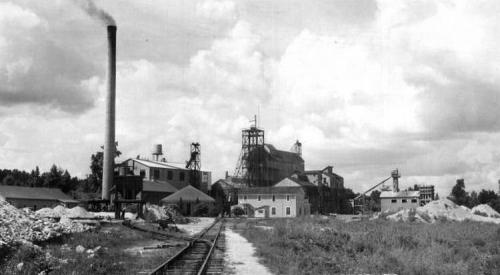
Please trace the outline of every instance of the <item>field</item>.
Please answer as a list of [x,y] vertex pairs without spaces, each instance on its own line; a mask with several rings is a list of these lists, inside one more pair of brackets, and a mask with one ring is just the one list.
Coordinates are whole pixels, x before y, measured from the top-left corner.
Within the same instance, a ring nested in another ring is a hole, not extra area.
[[[154,268],[181,248],[183,242],[168,241],[173,246],[166,249],[159,249],[143,251],[143,246],[151,246],[160,242],[168,242],[149,233],[133,230],[119,224],[105,226],[97,230],[64,236],[46,243],[39,244],[40,248],[29,246],[21,246],[7,255],[0,264],[0,274],[37,274],[44,270],[52,274],[136,274],[140,271]],[[86,248],[85,252],[78,252],[75,248],[80,245]],[[93,253],[89,253],[88,249],[93,249],[101,247]],[[16,267],[23,262],[21,270]]]
[[330,274],[334,273],[361,274],[367,273],[372,274],[392,273],[401,274],[499,274],[500,266],[500,226],[492,224],[472,222],[451,222],[443,221],[433,224],[393,222],[381,220],[373,221],[358,221],[346,223],[332,218],[316,218],[260,220],[236,220],[233,229],[239,232],[256,246],[257,253],[264,265],[277,274]]

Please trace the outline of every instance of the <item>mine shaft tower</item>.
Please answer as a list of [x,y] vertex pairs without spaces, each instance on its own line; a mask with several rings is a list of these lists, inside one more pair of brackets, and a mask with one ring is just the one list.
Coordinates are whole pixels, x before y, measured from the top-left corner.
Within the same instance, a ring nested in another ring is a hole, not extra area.
[[196,188],[200,189],[201,187],[201,165],[200,154],[201,156],[200,144],[196,142],[192,142],[190,148],[190,157],[189,161],[187,161],[186,165],[186,169],[190,169],[190,184]]
[[265,150],[264,146],[265,144],[265,139],[264,130],[257,128],[257,117],[254,115],[253,125],[248,129],[242,130],[242,148],[235,173],[233,177],[242,179],[245,184],[250,187],[253,186],[259,186],[259,184],[265,180]]

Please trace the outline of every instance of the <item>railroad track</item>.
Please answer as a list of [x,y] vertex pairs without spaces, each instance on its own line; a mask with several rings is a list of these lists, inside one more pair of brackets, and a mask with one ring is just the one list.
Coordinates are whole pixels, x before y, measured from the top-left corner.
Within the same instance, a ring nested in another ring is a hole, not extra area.
[[170,274],[222,274],[224,265],[223,261],[224,257],[225,238],[223,237],[224,220],[218,220],[208,228],[191,241],[180,251],[175,255],[163,263],[150,273],[151,275]]

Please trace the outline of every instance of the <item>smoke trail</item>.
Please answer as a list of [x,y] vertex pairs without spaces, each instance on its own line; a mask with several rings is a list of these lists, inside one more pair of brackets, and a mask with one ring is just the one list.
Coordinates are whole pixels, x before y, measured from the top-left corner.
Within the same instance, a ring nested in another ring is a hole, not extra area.
[[110,25],[116,26],[116,23],[112,16],[105,11],[95,5],[95,3],[91,0],[77,0],[77,2],[81,8],[87,12],[90,16],[95,18],[97,19],[107,26]]

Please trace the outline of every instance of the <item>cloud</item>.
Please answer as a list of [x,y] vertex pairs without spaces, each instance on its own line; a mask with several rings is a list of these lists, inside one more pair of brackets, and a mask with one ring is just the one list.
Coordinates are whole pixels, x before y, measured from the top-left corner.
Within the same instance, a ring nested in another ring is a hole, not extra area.
[[234,2],[230,1],[224,1],[206,0],[196,4],[196,14],[201,17],[212,20],[235,20],[235,8],[236,6]]
[[51,40],[46,21],[40,18],[33,12],[10,3],[3,3],[1,8],[2,12],[9,15],[0,20],[0,45],[0,70],[0,98],[1,106],[6,107],[22,104],[28,104],[43,105],[70,113],[80,113],[92,107],[94,102],[94,94],[86,88],[85,84],[92,76],[93,67],[81,57],[79,53],[67,48],[63,45]]
[[[189,142],[201,142],[203,168],[214,172],[214,180],[234,170],[241,147],[241,129],[247,127],[253,114],[260,113],[259,125],[266,130],[266,141],[286,150],[298,139],[303,143],[303,152],[307,168],[317,169],[331,164],[345,178],[346,186],[360,192],[387,177],[392,169],[400,168],[402,188],[418,183],[435,184],[441,195],[447,195],[456,178],[464,177],[469,188],[495,188],[500,169],[494,165],[500,161],[498,122],[498,39],[496,35],[500,29],[497,17],[500,5],[492,1],[407,1],[403,2],[385,1],[210,1],[188,2],[175,0],[165,3],[157,1],[123,3],[103,2],[103,7],[115,16],[118,21],[117,136],[124,157],[147,156],[153,143],[162,143],[169,161],[183,162],[188,158]],[[9,4],[0,17],[0,58],[1,98],[0,115],[0,162],[3,166],[30,169],[38,163],[64,163],[75,175],[88,173],[88,157],[103,144],[106,32],[77,7],[63,9],[22,0],[19,5]],[[85,116],[67,116],[71,113],[85,112]],[[19,30],[8,24],[19,24]]]

